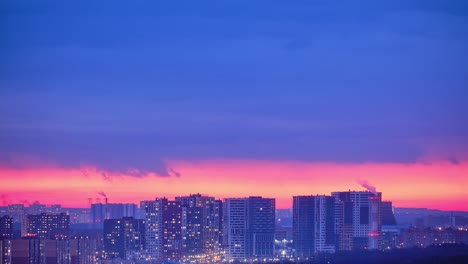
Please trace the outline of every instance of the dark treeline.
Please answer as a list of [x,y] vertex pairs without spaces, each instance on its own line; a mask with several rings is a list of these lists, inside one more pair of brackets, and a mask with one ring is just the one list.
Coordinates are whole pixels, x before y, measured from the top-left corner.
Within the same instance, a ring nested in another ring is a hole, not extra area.
[[[346,264],[350,263],[363,264],[373,264],[377,263],[382,264],[424,264],[428,263],[433,264],[439,263],[468,264],[468,245],[451,245],[433,246],[424,248],[399,249],[388,251],[361,251],[341,252],[333,254],[321,254],[316,256],[312,259],[297,262],[295,263],[310,264]],[[284,264],[293,263],[288,261],[283,261]]]

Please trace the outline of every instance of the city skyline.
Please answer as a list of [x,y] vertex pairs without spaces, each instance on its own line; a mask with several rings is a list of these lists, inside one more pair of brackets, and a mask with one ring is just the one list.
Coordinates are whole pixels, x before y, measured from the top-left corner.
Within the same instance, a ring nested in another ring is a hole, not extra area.
[[260,196],[276,198],[276,208],[292,208],[292,196],[326,194],[336,190],[366,190],[361,185],[371,184],[397,207],[419,207],[445,210],[468,211],[468,125],[465,118],[468,111],[468,37],[467,30],[468,4],[465,0],[442,1],[423,0],[363,1],[358,2],[320,1],[245,0],[222,2],[213,0],[128,3],[124,1],[87,1],[71,2],[6,0],[0,2],[0,59],[0,190],[0,205],[15,203],[59,203],[71,207],[85,207],[103,191],[111,202],[132,202],[200,193],[220,198]]
[[[338,259],[348,254],[360,256],[374,255],[372,263],[377,259],[382,260],[390,258],[396,253],[399,260],[409,251],[444,249],[437,255],[453,255],[462,259],[466,258],[466,253],[457,253],[449,249],[465,250],[468,239],[468,212],[446,212],[431,210],[392,208],[392,202],[382,202],[382,194],[367,183],[362,183],[369,189],[365,191],[336,190],[326,195],[293,196],[294,206],[291,210],[278,209],[274,198],[255,196],[219,200],[211,196],[197,194],[170,199],[162,198],[140,201],[140,208],[135,204],[123,204],[109,203],[105,193],[100,193],[105,199],[104,204],[96,203],[86,210],[34,204],[27,208],[17,205],[0,208],[4,215],[0,219],[0,247],[3,252],[2,261],[6,263],[26,262],[37,263],[55,262],[60,260],[70,263],[111,264],[116,262],[131,263],[135,261],[142,263],[155,264],[167,261],[182,263],[222,263],[226,262],[263,263],[281,263],[285,261],[315,263],[327,263],[333,259]],[[350,263],[345,257],[344,263]]]

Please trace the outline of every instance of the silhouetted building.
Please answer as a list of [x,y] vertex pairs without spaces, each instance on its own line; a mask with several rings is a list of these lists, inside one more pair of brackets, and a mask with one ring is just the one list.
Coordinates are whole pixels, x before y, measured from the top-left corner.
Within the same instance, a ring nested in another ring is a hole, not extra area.
[[388,201],[382,201],[381,204],[382,224],[382,225],[389,226],[393,226],[397,225],[396,219],[394,214],[393,209],[392,202]]
[[397,248],[399,247],[398,243],[400,235],[401,235],[402,228],[395,225],[391,225],[393,226],[382,226],[382,249],[388,250],[392,249]]
[[310,256],[314,253],[315,241],[315,196],[293,196],[293,243],[297,258],[298,257]]
[[25,237],[31,236],[43,238],[68,237],[70,228],[70,216],[64,213],[60,214],[49,214],[43,213],[38,215],[24,215],[22,223],[22,236]]
[[93,237],[83,236],[77,236],[70,240],[71,250],[70,248],[71,254],[71,264],[96,264],[96,252],[98,248],[98,243],[97,238]]
[[29,207],[27,209],[27,213],[33,215],[45,213],[47,213],[47,208],[45,204],[41,204],[37,202],[34,203],[29,205]]
[[285,226],[276,225],[275,230],[275,240],[281,241],[286,240],[285,242],[292,241],[292,227],[288,226],[285,227]]
[[[10,247],[12,263],[24,263],[35,264],[58,263],[70,263],[68,262],[57,262],[57,255],[58,251],[64,254],[63,250],[57,250],[56,244],[56,240],[45,239],[37,237],[27,237],[20,239],[15,239],[11,240],[11,249]],[[63,260],[68,257],[63,255],[59,258]],[[51,243],[47,242],[51,240]]]
[[108,219],[104,220],[104,245],[105,255],[107,259],[120,258],[125,260],[131,251],[141,251],[144,249],[145,239],[145,220],[136,219],[129,217],[125,217],[121,219]]
[[398,246],[402,248],[411,248],[418,247],[422,248],[434,245],[440,245],[463,244],[468,244],[468,230],[463,228],[454,229],[452,228],[439,228],[434,229],[428,228],[407,228],[403,230],[399,238]]
[[55,214],[59,214],[63,212],[62,206],[59,204],[52,204],[54,205],[50,205],[50,207],[46,209],[48,213]]
[[10,253],[10,262],[2,262],[5,263],[16,263],[43,264],[55,263],[64,264],[95,264],[96,260],[95,256],[96,252],[96,244],[94,240],[91,244],[89,238],[59,238],[53,239],[34,237],[24,237],[26,238],[9,240],[8,249]]
[[222,219],[222,202],[212,197],[197,194],[183,197],[176,197],[176,201],[181,202],[182,208],[182,227],[183,249],[184,255],[189,256],[205,254],[211,254],[219,251],[220,246]]
[[7,215],[2,216],[4,217],[0,217],[0,239],[5,238],[9,238],[7,239],[13,238],[13,227],[14,219]]
[[99,203],[91,205],[91,212],[92,222],[98,224],[103,223],[105,219],[120,219],[124,217],[130,217],[137,218],[138,214],[138,209],[136,204],[129,203],[125,204],[119,203]]
[[12,263],[18,263],[41,264],[46,264],[47,262],[46,249],[45,240],[37,237],[28,237],[20,239],[15,239],[11,240],[11,249],[10,247]]
[[247,252],[250,255],[257,257],[270,257],[274,255],[274,245],[275,223],[275,199],[258,197],[248,197],[248,217],[249,223],[247,235],[248,235]]
[[226,199],[223,205],[224,213],[224,232],[223,232],[226,256],[228,260],[232,260],[256,257],[270,258],[274,255],[275,218],[275,199],[258,197],[251,197],[247,198],[232,198]]
[[25,208],[23,204],[11,204],[9,205],[8,206],[8,215],[13,218],[15,222],[20,222],[22,215],[26,214],[25,213]]
[[335,199],[335,209],[336,229],[338,250],[369,249],[381,249],[381,237],[382,233],[381,218],[381,193],[363,192],[347,191],[349,192],[333,192],[332,195]]
[[293,241],[296,257],[308,257],[319,252],[335,252],[335,202],[333,197],[329,196],[293,196]]
[[92,222],[97,224],[99,223],[103,223],[106,218],[105,205],[106,204],[98,203],[96,204],[92,204],[91,207],[91,214]]
[[11,249],[11,240],[4,238],[0,238],[0,263],[5,264],[12,264]]
[[292,227],[292,209],[276,209],[276,215],[275,213],[277,227],[278,226],[289,227]]
[[14,221],[13,218],[12,218],[7,215],[3,215],[5,216],[0,217],[0,263],[5,264],[10,264],[12,263],[11,256],[11,243],[10,239],[14,238],[13,237],[13,225]]
[[141,201],[141,207],[145,208],[146,216],[145,244],[148,255],[152,260],[167,261],[179,261],[181,256],[182,244],[181,219],[182,221],[182,207],[180,201],[169,201],[165,198],[149,201]]

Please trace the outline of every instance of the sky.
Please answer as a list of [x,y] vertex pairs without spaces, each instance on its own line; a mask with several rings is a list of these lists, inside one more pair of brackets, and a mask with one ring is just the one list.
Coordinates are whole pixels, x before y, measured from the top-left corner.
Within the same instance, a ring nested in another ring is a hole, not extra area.
[[111,202],[137,202],[144,199],[202,193],[222,198],[260,195],[277,198],[277,208],[290,208],[293,195],[328,194],[333,191],[364,190],[361,184],[367,181],[398,207],[425,207],[446,210],[468,210],[468,60],[468,3],[464,0],[443,1],[431,0],[338,1],[267,0],[137,1],[41,1],[1,0],[0,8],[0,204],[42,202],[84,207],[100,198],[98,192],[105,192]]

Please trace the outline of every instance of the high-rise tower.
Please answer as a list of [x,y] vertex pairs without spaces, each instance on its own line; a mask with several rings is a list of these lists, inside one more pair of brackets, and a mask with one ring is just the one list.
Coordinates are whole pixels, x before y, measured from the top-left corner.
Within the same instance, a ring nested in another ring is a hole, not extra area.
[[161,198],[153,201],[141,201],[141,207],[145,209],[146,220],[145,241],[146,250],[150,258],[154,260],[171,261],[179,261],[182,248],[182,235],[181,228],[182,212],[181,201],[169,201],[165,198]]
[[220,246],[220,238],[222,233],[220,229],[222,222],[222,204],[220,200],[215,200],[215,198],[198,194],[181,197],[176,197],[176,201],[180,202],[182,206],[182,225],[183,251],[185,255],[191,255],[210,254],[219,252]]
[[301,257],[307,257],[319,252],[335,252],[335,217],[334,198],[330,196],[293,196],[293,240],[296,256]]
[[275,200],[270,198],[253,197],[247,198],[232,198],[226,199],[223,205],[224,213],[224,241],[226,253],[226,257],[230,260],[256,257],[268,258],[274,255],[275,214]]
[[381,193],[348,191],[349,192],[333,192],[332,195],[335,199],[336,232],[338,237],[338,250],[367,249],[381,249],[381,243],[382,228],[381,223]]

